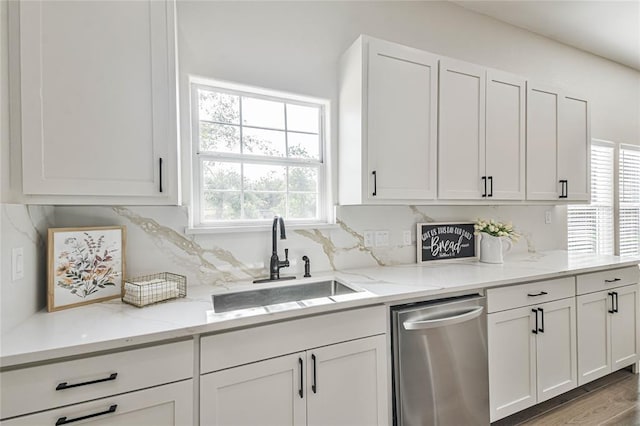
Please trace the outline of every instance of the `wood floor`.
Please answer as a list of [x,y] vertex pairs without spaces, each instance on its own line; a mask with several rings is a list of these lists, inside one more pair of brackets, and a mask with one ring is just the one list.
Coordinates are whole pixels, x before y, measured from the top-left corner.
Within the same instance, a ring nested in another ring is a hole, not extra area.
[[628,370],[622,370],[526,410],[491,424],[492,426],[537,425],[551,426],[570,425],[635,426],[640,426],[640,403],[639,376],[632,373]]

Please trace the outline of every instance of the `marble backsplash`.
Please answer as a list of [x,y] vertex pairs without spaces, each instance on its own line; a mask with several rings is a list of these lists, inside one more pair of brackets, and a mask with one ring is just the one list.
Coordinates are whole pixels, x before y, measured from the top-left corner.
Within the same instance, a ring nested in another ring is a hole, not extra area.
[[[3,204],[1,211],[2,268],[0,274],[2,289],[2,331],[6,330],[46,305],[46,229],[50,227],[125,225],[127,230],[126,245],[126,276],[133,276],[165,271],[187,275],[188,285],[207,284],[229,287],[238,280],[251,280],[267,276],[271,245],[271,231],[236,232],[205,234],[190,234],[185,232],[188,221],[187,207],[35,206]],[[287,239],[278,241],[280,257],[284,257],[284,248],[288,248],[291,266],[280,271],[284,275],[303,276],[302,256],[307,255],[311,260],[311,274],[325,271],[383,265],[410,264],[416,261],[415,224],[422,222],[461,221],[481,218],[512,222],[523,237],[513,248],[513,253],[566,248],[566,206],[343,206],[337,208],[337,222],[335,226],[318,229],[287,229]],[[25,277],[17,282],[12,281],[10,265],[13,247],[23,247],[25,251]],[[365,230],[389,230],[389,245],[385,247],[364,247]],[[402,233],[408,230],[413,234],[411,245],[403,244]],[[545,211],[551,211],[552,224],[544,224]]]

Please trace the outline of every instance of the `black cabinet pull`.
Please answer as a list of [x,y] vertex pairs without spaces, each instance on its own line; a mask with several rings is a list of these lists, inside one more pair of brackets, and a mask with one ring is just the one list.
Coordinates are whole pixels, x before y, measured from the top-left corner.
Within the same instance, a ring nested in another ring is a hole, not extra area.
[[55,425],[58,426],[79,421],[100,416],[116,412],[117,404],[113,404],[107,410],[100,412],[79,417],[71,419],[69,419],[66,417],[61,417],[56,421]]
[[303,390],[303,384],[304,386],[303,379],[304,374],[303,367],[303,362],[302,358],[299,357],[299,362],[300,378],[299,391],[298,393],[301,399],[304,395]]
[[487,178],[486,176],[482,176],[483,183],[484,187],[484,194],[483,192],[482,197],[486,197],[487,195]]
[[540,291],[539,293],[534,294],[528,293],[527,296],[530,297],[536,297],[541,296],[549,294],[548,293],[544,291]]
[[541,314],[541,326],[538,330],[539,332],[544,333],[544,311],[542,308],[538,308],[538,310]]
[[614,278],[616,279],[608,280],[604,280],[606,284],[607,283],[612,283],[617,282],[622,280],[619,278]]
[[315,354],[313,354],[311,355],[313,366],[313,377],[312,390],[314,394],[317,393],[317,375],[316,369],[317,371],[316,362],[316,358]]
[[568,180],[565,180],[565,194],[564,192],[565,197],[563,198],[568,198]]
[[613,292],[613,296],[615,299],[615,307],[612,306],[613,308],[614,313],[618,313],[619,312],[618,310],[619,306],[618,299],[618,294],[617,292]]
[[538,313],[537,309],[532,309],[532,311],[535,315],[535,327],[532,331],[533,334],[538,334]]
[[376,196],[377,194],[377,174],[375,170],[373,171],[372,171],[374,187],[373,191],[372,196]]
[[567,198],[567,194],[569,190],[569,185],[567,181],[563,179],[559,181],[560,183],[560,196],[557,198]]
[[611,309],[608,310],[608,312],[612,314],[616,312],[615,310],[614,293],[609,291],[608,296],[611,296]]
[[60,383],[56,386],[56,391],[82,386],[90,385],[92,384],[115,380],[117,377],[118,373],[112,373],[109,377],[80,383],[74,384],[69,385],[68,382],[64,382]]
[[163,191],[162,180],[163,182],[162,176],[162,172],[163,160],[160,156],[159,161],[159,192],[162,193]]
[[490,191],[488,195],[488,197],[493,197],[493,177],[491,176],[488,177],[490,184]]

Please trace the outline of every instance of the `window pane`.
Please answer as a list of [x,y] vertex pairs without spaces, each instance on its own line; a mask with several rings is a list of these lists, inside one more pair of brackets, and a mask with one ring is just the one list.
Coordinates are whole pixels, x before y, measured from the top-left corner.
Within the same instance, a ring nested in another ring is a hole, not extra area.
[[200,122],[200,151],[220,152],[240,153],[240,129],[238,126],[230,125],[215,124],[207,122]]
[[316,168],[306,167],[289,167],[289,180],[288,182],[290,191],[298,191],[317,192],[318,188],[318,173]]
[[619,159],[619,176],[620,220],[620,255],[625,256],[640,255],[640,150],[631,148],[621,147]]
[[244,190],[261,191],[286,191],[286,167],[282,166],[251,164],[244,164]]
[[238,191],[229,192],[209,191],[205,191],[203,203],[203,221],[228,220],[236,220],[241,219],[241,193]]
[[284,103],[247,97],[242,97],[242,115],[243,125],[280,129],[284,130],[285,126],[284,111]]
[[282,131],[278,131],[248,128],[243,128],[243,153],[248,154],[269,156],[276,157],[284,157],[286,145],[285,140],[285,133]]
[[286,105],[287,115],[287,126],[288,130],[313,133],[319,133],[319,107],[311,107],[288,104]]
[[306,219],[311,219],[316,217],[318,198],[317,194],[301,193],[289,193],[289,218]]
[[246,191],[244,195],[244,204],[245,218],[254,220],[257,219],[272,219],[276,215],[285,215],[285,194],[280,192],[256,192]]
[[218,122],[222,123],[239,124],[239,96],[205,90],[198,90],[199,102],[199,116],[200,120],[205,120]]
[[203,188],[205,191],[214,189],[221,190],[241,190],[241,165],[238,163],[230,163],[207,161],[203,161]]
[[319,136],[301,133],[289,132],[287,133],[288,141],[289,157],[295,158],[316,159],[316,160],[320,158],[319,153]]

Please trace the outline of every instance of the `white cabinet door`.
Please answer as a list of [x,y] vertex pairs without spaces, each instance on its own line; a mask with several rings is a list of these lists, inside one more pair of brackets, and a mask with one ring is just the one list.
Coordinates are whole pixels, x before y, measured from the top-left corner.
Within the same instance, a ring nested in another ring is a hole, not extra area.
[[485,192],[482,177],[484,173],[485,133],[485,84],[486,72],[482,67],[449,59],[441,59],[440,64],[439,136],[438,149],[438,197],[444,199],[481,199]]
[[489,314],[487,317],[488,347],[491,420],[492,422],[536,404],[536,344],[535,335],[532,331],[534,327],[533,315],[531,306]]
[[578,375],[578,382],[579,386],[601,377],[611,372],[610,320],[611,300],[610,292],[604,291],[578,296],[576,299],[577,303]]
[[558,180],[565,180],[565,198],[569,200],[590,201],[590,122],[589,105],[586,100],[562,94],[560,101],[561,112],[559,126],[558,161]]
[[306,404],[305,353],[301,352],[207,374],[201,376],[201,384],[200,423],[204,425],[243,425],[248,426],[263,425],[265,426],[306,425]]
[[485,161],[486,167],[482,175],[487,177],[488,185],[487,198],[499,200],[524,200],[525,194],[525,80],[513,75],[489,69],[487,73],[486,106],[486,142]]
[[577,382],[576,325],[575,298],[569,298],[543,304],[538,306],[539,331],[536,338],[537,342],[537,390],[538,402],[544,401],[576,387]]
[[105,398],[16,418],[1,422],[7,426],[18,426],[49,425],[74,423],[83,419],[82,424],[118,426],[134,425],[139,426],[173,426],[180,425],[193,426],[193,380],[187,380],[175,383]]
[[548,200],[557,201],[560,194],[560,183],[558,182],[557,171],[558,129],[560,95],[556,89],[527,83],[527,142],[526,146],[527,158],[527,200]]
[[112,2],[108,1],[74,2],[20,1],[20,60],[23,191],[25,195],[74,196],[77,203],[88,203],[86,196],[125,197],[128,203],[162,204],[177,203],[178,186],[177,159],[177,136],[174,13],[175,5],[172,0],[160,1]]
[[[381,40],[368,39],[367,132],[368,166],[367,170],[368,188],[367,198],[371,200],[408,199],[434,199],[436,195],[436,164],[438,59],[435,55]],[[356,159],[348,158],[340,161],[353,161]],[[340,143],[354,143],[342,139]]]
[[639,319],[639,285],[633,285],[615,289],[613,290],[615,301],[615,313],[611,315],[611,340],[612,372],[632,364],[638,361]]
[[387,373],[386,340],[383,335],[366,338],[307,351],[307,422],[309,426],[351,425],[382,426],[388,424]]

